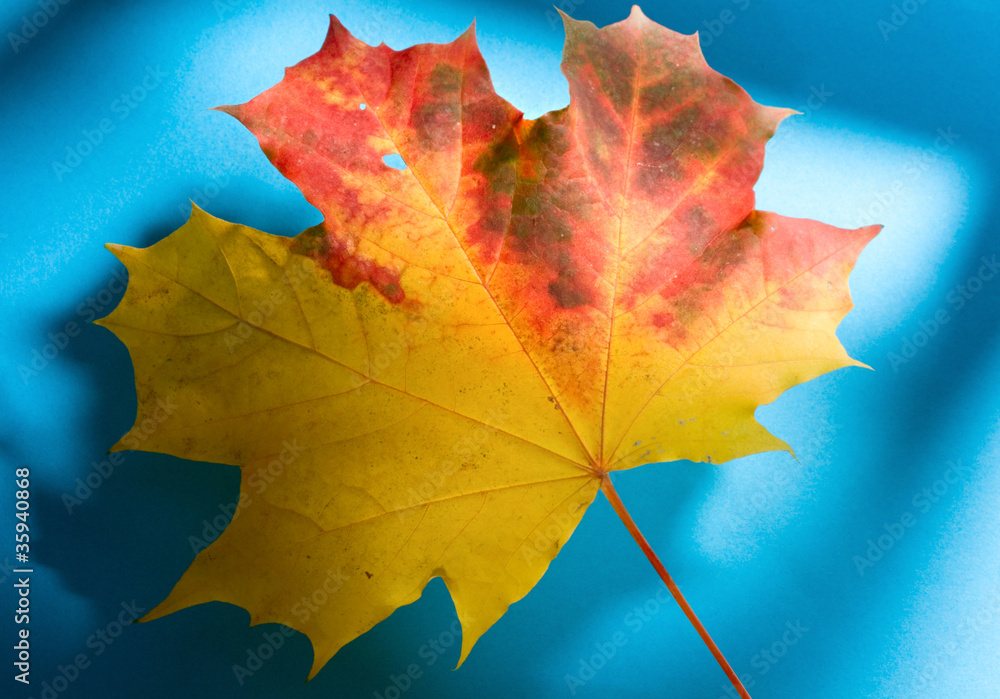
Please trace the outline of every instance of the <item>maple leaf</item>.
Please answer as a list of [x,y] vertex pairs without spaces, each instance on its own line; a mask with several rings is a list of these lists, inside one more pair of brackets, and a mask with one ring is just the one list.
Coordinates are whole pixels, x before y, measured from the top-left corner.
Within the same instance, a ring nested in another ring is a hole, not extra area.
[[[243,105],[222,108],[254,133],[267,157],[324,215],[323,223],[289,240],[215,218],[195,207],[186,225],[147,249],[108,246],[131,272],[126,296],[103,322],[128,346],[135,369],[139,408],[135,425],[114,448],[140,443],[141,449],[242,467],[240,508],[225,532],[199,556],[147,621],[203,601],[222,600],[249,609],[252,623],[280,622],[309,635],[315,652],[310,678],[344,645],[419,596],[431,577],[445,580],[462,626],[461,665],[479,637],[536,584],[602,488],[644,549],[648,549],[611,486],[610,472],[652,462],[686,459],[714,463],[768,450],[790,449],[755,420],[753,411],[790,387],[834,369],[854,364],[834,334],[851,305],[847,275],[878,226],[850,230],[754,210],[753,186],[761,172],[765,143],[790,111],[762,106],[704,62],[697,40],[652,23],[635,7],[627,20],[601,29],[567,16],[563,71],[570,86],[570,105],[531,121],[495,93],[471,28],[451,44],[424,44],[398,51],[356,40],[334,17],[322,50],[290,69],[280,83]],[[153,431],[143,429],[167,397],[181,408]],[[402,157],[403,170],[385,164],[386,156]]]

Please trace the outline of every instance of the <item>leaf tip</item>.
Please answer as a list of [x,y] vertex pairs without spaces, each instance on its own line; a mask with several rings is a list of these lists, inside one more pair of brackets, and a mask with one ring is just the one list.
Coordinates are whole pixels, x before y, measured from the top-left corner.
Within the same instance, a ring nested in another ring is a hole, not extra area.
[[766,120],[770,125],[772,132],[788,117],[802,115],[803,113],[797,110],[789,108],[765,106],[762,105],[762,110],[766,116]]
[[127,266],[125,260],[129,251],[134,250],[132,247],[120,244],[110,243],[105,243],[104,248],[110,252],[121,262]]
[[456,39],[454,43],[460,45],[461,42],[470,42],[472,46],[478,51],[478,46],[476,34],[476,20],[475,16],[470,24]]
[[[474,639],[467,647],[463,639],[463,644],[460,652],[460,656],[454,668],[452,668],[452,671],[458,671],[464,663],[472,649],[475,643]],[[463,632],[463,636],[465,635]]]
[[198,205],[193,199],[189,199],[191,206],[191,211],[189,215],[189,219],[198,216],[203,215],[207,215],[207,212]]
[[328,16],[330,20],[328,30],[321,52],[327,50],[339,45],[343,41],[349,42],[353,40],[359,44],[365,43],[353,35],[333,13]]
[[211,214],[202,208],[193,200],[189,200],[191,204],[191,211],[188,220],[185,225],[196,221],[206,226],[210,226],[213,222],[217,222],[221,220]]
[[885,224],[874,224],[857,229],[863,236],[866,242],[871,240],[883,230]]
[[578,24],[581,23],[574,19],[564,11],[559,6],[553,5],[562,20],[567,33],[569,28],[573,24]]
[[638,4],[634,4],[631,6],[630,13],[628,19],[631,20],[639,20],[648,19],[646,15],[643,12]]
[[211,111],[216,111],[224,113],[239,119],[242,105],[219,105],[208,109]]
[[133,623],[142,624],[150,622],[169,614],[175,610],[169,610],[169,611],[162,609],[165,603],[161,603],[144,615],[134,620]]
[[339,644],[335,646],[322,648],[317,647],[317,642],[308,633],[304,634],[308,637],[312,646],[314,655],[312,664],[308,675],[305,681],[308,685],[316,676],[336,654],[342,646]]

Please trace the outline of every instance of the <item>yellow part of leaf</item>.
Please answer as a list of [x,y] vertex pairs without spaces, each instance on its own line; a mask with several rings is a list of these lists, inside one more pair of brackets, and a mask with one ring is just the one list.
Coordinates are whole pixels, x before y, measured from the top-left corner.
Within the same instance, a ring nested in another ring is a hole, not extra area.
[[[536,371],[484,294],[471,293],[468,284],[447,278],[427,279],[412,269],[406,287],[425,285],[419,315],[388,303],[365,284],[351,291],[337,286],[309,258],[290,252],[291,241],[222,221],[196,209],[187,225],[148,249],[108,246],[130,270],[130,284],[121,305],[102,322],[128,345],[138,378],[139,409],[135,427],[117,445],[243,466],[239,514],[210,549],[201,552],[170,595],[146,620],[213,599],[250,609],[253,623],[280,622],[308,634],[315,648],[314,674],[343,646],[405,604],[415,601],[431,577],[442,576],[452,595],[463,627],[462,662],[480,635],[536,584],[597,493],[601,481],[579,466],[587,460],[562,413],[554,408]],[[300,602],[316,594],[327,599],[316,613]],[[184,410],[161,420],[165,403],[184,405]]]

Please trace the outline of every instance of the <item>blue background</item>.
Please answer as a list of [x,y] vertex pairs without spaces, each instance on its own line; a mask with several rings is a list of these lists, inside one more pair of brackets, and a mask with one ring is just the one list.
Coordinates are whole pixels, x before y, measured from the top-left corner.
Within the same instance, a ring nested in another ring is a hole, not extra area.
[[[80,653],[91,663],[58,696],[216,696],[379,697],[413,663],[420,671],[405,697],[571,697],[567,674],[585,681],[575,696],[725,697],[726,679],[674,604],[657,601],[662,585],[602,496],[538,586],[485,635],[459,672],[456,645],[439,654],[424,647],[432,638],[447,642],[455,611],[441,581],[431,582],[422,598],[343,649],[309,685],[310,645],[296,633],[240,686],[232,673],[278,626],[249,627],[246,611],[215,602],[128,629],[100,652],[90,636],[115,621],[123,602],[149,609],[163,598],[193,558],[188,539],[237,497],[238,471],[134,451],[72,512],[63,503],[132,423],[136,401],[128,352],[109,331],[85,323],[87,298],[105,315],[117,301],[118,264],[101,244],[149,245],[181,225],[193,198],[214,215],[287,236],[320,221],[317,213],[267,162],[252,137],[234,119],[205,108],[245,101],[282,79],[282,70],[319,49],[331,11],[364,40],[400,48],[423,41],[451,41],[476,17],[480,43],[499,92],[532,117],[565,104],[569,96],[558,66],[563,33],[548,2],[422,1],[396,5],[330,0],[299,2],[67,0],[43,10],[36,0],[5,0],[0,11],[0,121],[3,127],[0,238],[0,456],[5,464],[0,531],[13,531],[13,467],[32,468],[32,683],[29,692],[12,680],[12,650],[0,652],[4,696],[36,696]],[[701,0],[646,4],[647,16],[685,34],[700,30],[707,60],[762,102],[801,110],[773,139],[758,189],[758,207],[852,228],[876,220],[887,227],[864,253],[850,280],[856,306],[838,332],[848,350],[875,370],[843,370],[793,389],[757,415],[798,454],[759,455],[717,467],[682,463],[646,466],[614,477],[622,498],[738,672],[749,675],[753,697],[998,697],[1000,634],[1000,527],[998,281],[979,277],[983,259],[998,253],[996,182],[1000,174],[997,76],[1000,5],[983,0],[780,2],[773,0]],[[625,18],[628,5],[587,0],[562,5],[572,16],[602,25]],[[106,118],[113,127],[68,173],[54,167]],[[35,374],[24,371],[70,321],[85,326]],[[618,633],[627,642],[593,674],[583,666]],[[909,512],[913,525],[868,558],[869,542],[896,528]],[[13,578],[1,569],[3,609],[14,609]],[[4,611],[0,647],[14,641],[11,613]],[[1,534],[0,561],[10,565],[14,541]],[[144,98],[127,107],[115,100],[134,89]],[[949,461],[963,466],[950,484]]]

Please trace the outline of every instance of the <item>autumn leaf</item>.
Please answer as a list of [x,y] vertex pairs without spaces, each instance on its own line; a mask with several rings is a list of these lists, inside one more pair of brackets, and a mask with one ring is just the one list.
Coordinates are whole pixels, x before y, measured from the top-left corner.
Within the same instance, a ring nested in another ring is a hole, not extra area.
[[[343,646],[419,596],[431,577],[444,579],[462,624],[461,664],[479,637],[536,584],[602,488],[621,513],[608,473],[644,464],[682,459],[716,464],[760,451],[790,449],[754,419],[754,410],[798,383],[853,364],[834,332],[851,305],[847,274],[879,226],[850,230],[755,210],[753,187],[761,171],[765,143],[791,111],[757,105],[738,85],[707,67],[696,40],[652,23],[635,7],[627,20],[601,29],[567,17],[563,70],[570,87],[571,105],[531,121],[496,94],[471,29],[450,44],[423,44],[401,51],[361,43],[334,18],[322,50],[288,70],[282,82],[245,104],[223,108],[253,132],[268,158],[323,214],[324,222],[290,240],[226,222],[195,208],[188,223],[149,249],[109,246],[131,273],[125,298],[103,322],[129,347],[139,399],[136,425],[115,448],[126,448],[167,397],[181,408],[154,431],[142,431],[141,449],[242,468],[240,510],[220,538],[198,556],[167,598],[145,620],[200,603],[219,599],[249,609],[252,623],[280,622],[309,635],[315,652],[311,677]],[[386,164],[387,155],[401,157],[403,169]]]

